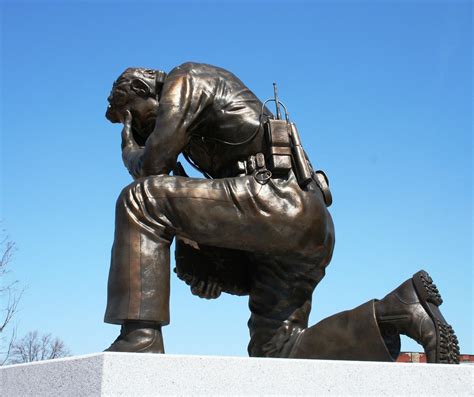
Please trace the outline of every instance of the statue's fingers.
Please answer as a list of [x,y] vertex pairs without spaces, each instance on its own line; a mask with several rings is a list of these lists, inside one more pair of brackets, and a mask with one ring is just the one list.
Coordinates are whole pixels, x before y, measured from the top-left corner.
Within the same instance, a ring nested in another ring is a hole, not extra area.
[[207,300],[208,299],[212,299],[214,287],[216,282],[210,281],[208,279],[206,287],[204,294]]
[[204,291],[206,284],[204,281],[200,281],[198,284],[199,291],[202,293]]
[[188,285],[192,287],[194,284],[194,279],[191,275],[185,274],[180,277],[187,285]]
[[191,291],[193,294],[202,298],[203,296],[203,291],[205,287],[205,285],[204,281],[199,281],[191,290]]
[[209,289],[209,294],[212,299],[214,299],[216,294],[217,289],[219,288],[219,284],[215,281],[213,281],[211,287]]
[[220,284],[216,282],[212,291],[212,298],[214,299],[218,298],[221,294],[222,290]]
[[123,113],[124,115],[124,119],[123,124],[126,126],[131,127],[132,120],[132,116],[131,112],[127,109],[125,109]]
[[193,295],[199,296],[200,292],[202,288],[201,283],[202,285],[202,281],[200,282],[194,283],[191,287],[191,291]]

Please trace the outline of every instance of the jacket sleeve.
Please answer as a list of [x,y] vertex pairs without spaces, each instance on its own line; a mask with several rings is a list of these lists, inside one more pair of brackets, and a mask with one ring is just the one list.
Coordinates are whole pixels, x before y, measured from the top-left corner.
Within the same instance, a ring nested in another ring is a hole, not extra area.
[[140,176],[145,176],[167,174],[175,167],[178,155],[182,152],[189,140],[189,127],[200,114],[203,108],[207,106],[210,97],[202,90],[198,89],[194,76],[177,68],[167,78],[159,102],[159,106],[154,131],[147,140],[141,164]]

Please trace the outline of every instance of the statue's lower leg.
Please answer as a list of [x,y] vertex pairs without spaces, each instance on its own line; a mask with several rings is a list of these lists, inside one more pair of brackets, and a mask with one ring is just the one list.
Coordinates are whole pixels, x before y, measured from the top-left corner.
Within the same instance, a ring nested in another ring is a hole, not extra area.
[[164,227],[157,223],[151,224],[150,217],[144,217],[143,198],[138,189],[139,185],[135,184],[124,189],[117,202],[116,215],[116,229],[109,276],[107,307],[104,320],[109,323],[121,325],[120,335],[106,351],[125,352],[164,353],[163,341],[161,327],[169,323],[169,251],[172,237],[163,232]]
[[428,363],[458,363],[459,348],[457,338],[439,310],[442,300],[436,287],[426,272],[420,271],[381,300],[370,301],[352,310],[342,312],[327,318],[315,325],[302,331],[295,341],[289,356],[293,358],[308,358],[383,361],[394,361],[400,352],[400,334],[407,335],[422,345],[426,353]]
[[351,310],[341,312],[324,319],[311,327],[304,329],[293,342],[293,346],[288,357],[293,358],[340,360],[375,361],[394,361],[399,352],[390,352],[381,333],[375,316],[374,301],[372,300],[361,305]]

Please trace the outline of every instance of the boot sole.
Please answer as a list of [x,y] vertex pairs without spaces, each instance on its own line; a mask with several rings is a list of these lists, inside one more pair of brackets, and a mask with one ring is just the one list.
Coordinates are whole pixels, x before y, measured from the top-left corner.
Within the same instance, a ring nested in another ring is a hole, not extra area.
[[460,353],[458,341],[453,329],[446,321],[438,308],[443,302],[440,294],[432,279],[427,272],[422,270],[416,273],[412,278],[415,289],[419,297],[420,302],[434,323],[436,331],[436,339],[437,337],[435,362],[447,364],[459,364],[459,353]]

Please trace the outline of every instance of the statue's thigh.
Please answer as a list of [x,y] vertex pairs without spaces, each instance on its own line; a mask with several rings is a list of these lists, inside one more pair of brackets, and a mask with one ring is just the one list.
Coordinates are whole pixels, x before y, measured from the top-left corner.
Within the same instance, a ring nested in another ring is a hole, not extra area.
[[262,221],[262,214],[256,209],[255,200],[262,186],[255,182],[254,178],[250,176],[246,177],[209,180],[178,177],[159,176],[142,179],[138,181],[145,205],[156,219],[159,219],[166,223],[172,234],[187,238],[203,244],[236,249],[254,250],[258,244],[254,228]]
[[165,226],[170,234],[186,238],[206,245],[274,255],[286,255],[291,254],[292,258],[320,262],[328,256],[327,231],[326,209],[321,207],[318,196],[310,192],[302,192],[295,180],[281,181],[270,180],[266,185],[259,184],[253,176],[207,180],[181,177],[157,176],[137,181],[143,203],[142,207],[155,219]]

